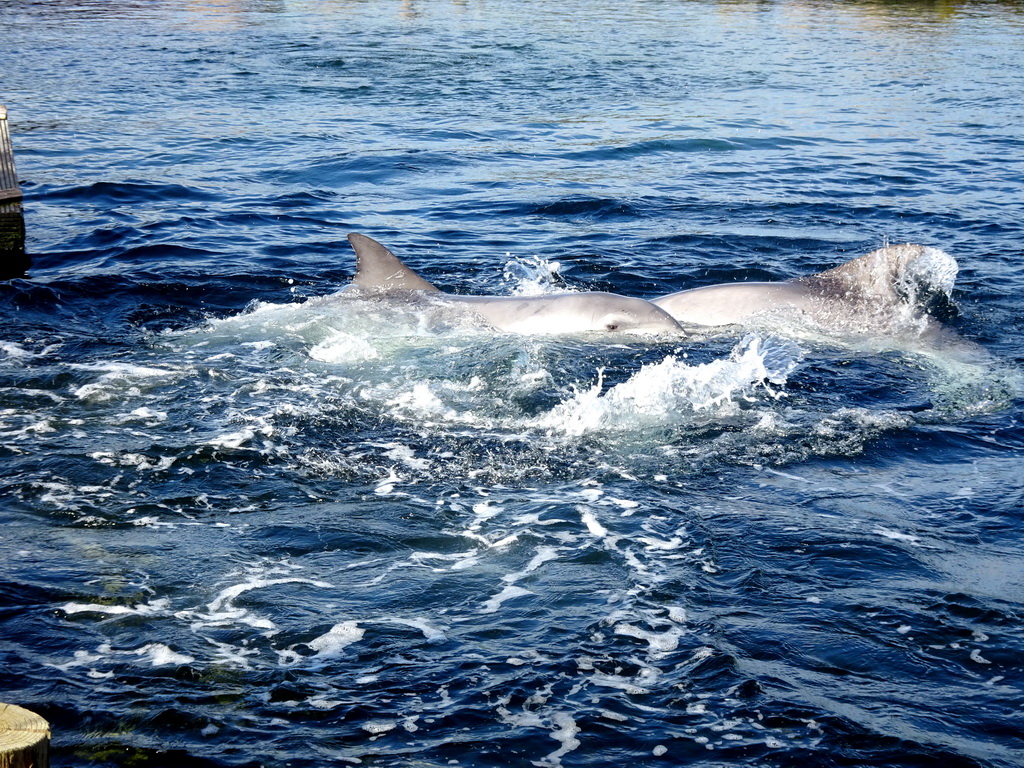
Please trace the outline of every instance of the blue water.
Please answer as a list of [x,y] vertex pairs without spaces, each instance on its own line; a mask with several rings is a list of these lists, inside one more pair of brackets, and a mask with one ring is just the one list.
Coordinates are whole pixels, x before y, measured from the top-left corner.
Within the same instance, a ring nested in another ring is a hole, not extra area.
[[[36,710],[52,723],[54,766],[992,766],[1024,765],[1024,430],[1019,371],[1024,355],[1024,14],[1016,3],[628,2],[264,0],[181,3],[0,2],[0,102],[7,104],[23,192],[31,266],[25,277],[0,283],[0,699]],[[647,298],[722,281],[788,279],[824,270],[892,241],[939,247],[960,265],[939,342],[918,335],[914,320],[841,334],[777,319],[670,338],[520,337],[407,305],[338,297],[354,273],[348,231],[376,237],[443,290],[468,295],[603,290]]]

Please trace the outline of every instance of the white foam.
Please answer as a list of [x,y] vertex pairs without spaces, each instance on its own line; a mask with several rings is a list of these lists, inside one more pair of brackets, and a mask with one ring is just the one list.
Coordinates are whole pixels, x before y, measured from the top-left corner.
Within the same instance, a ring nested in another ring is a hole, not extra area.
[[644,549],[649,552],[656,551],[670,551],[678,549],[684,544],[684,540],[680,536],[675,536],[668,540],[664,540],[649,536],[637,536],[635,540],[645,545]]
[[753,399],[758,389],[775,399],[779,395],[769,385],[781,386],[802,355],[795,344],[774,339],[766,340],[752,335],[739,344],[728,358],[691,366],[675,356],[669,356],[659,363],[645,365],[628,380],[604,391],[603,371],[599,371],[598,383],[584,391],[579,391],[536,420],[539,427],[576,436],[603,430],[632,430],[652,426],[665,426],[677,423],[696,413],[718,410],[727,415],[735,410],[737,401]]
[[99,653],[93,653],[83,650],[78,650],[74,652],[71,660],[62,664],[57,664],[49,663],[45,665],[64,671],[67,671],[75,667],[91,664],[103,661],[108,657],[109,651],[109,646],[106,646],[106,651],[98,649]]
[[485,601],[481,609],[481,613],[496,613],[504,602],[526,595],[533,595],[534,593],[524,588],[513,585],[508,585],[500,593]]
[[416,382],[411,389],[400,393],[390,400],[389,405],[398,411],[415,420],[426,418],[441,418],[446,421],[455,421],[456,413],[451,409],[432,391],[426,382]]
[[431,465],[431,461],[420,458],[416,458],[414,450],[409,446],[398,444],[391,444],[385,454],[388,457],[414,470],[421,471],[425,471],[429,469]]
[[652,632],[627,623],[619,623],[614,628],[616,635],[630,636],[648,643],[650,656],[654,659],[676,650],[683,633],[679,628],[673,626],[663,632]]
[[602,538],[607,536],[609,532],[597,519],[595,514],[592,510],[585,508],[579,508],[581,515],[581,520],[591,535]]
[[339,331],[334,333],[328,338],[313,346],[309,351],[309,355],[312,359],[329,363],[351,363],[378,359],[382,356],[374,346],[365,339],[349,333]]
[[344,703],[343,701],[339,700],[328,699],[323,697],[311,697],[307,699],[307,703],[311,706],[317,709],[326,710],[334,709]]
[[448,638],[443,631],[435,627],[425,619],[420,618],[414,619],[409,619],[392,617],[382,620],[389,623],[398,624],[420,630],[423,634],[425,639],[431,642],[442,642]]
[[135,655],[143,657],[150,662],[151,666],[162,666],[175,665],[180,666],[193,663],[195,661],[194,657],[188,655],[175,652],[168,646],[161,643],[150,643],[134,651]]
[[577,737],[580,732],[580,728],[570,714],[563,712],[555,712],[550,716],[554,727],[549,735],[561,744],[559,748],[538,761],[534,761],[533,765],[551,767],[560,766],[562,757],[569,752],[578,748],[581,743]]
[[132,606],[71,602],[63,604],[58,608],[68,614],[85,613],[96,613],[114,616],[132,615],[143,616],[159,615],[166,613],[170,605],[170,600],[165,598],[156,600],[150,603],[143,603]]
[[298,583],[327,588],[331,586],[329,583],[296,577],[286,577],[288,578],[269,579],[257,578],[225,589],[220,592],[215,600],[208,604],[209,611],[214,612],[222,609],[237,597],[242,594],[249,591],[288,583]]
[[161,411],[157,411],[147,407],[139,407],[129,413],[116,417],[115,421],[121,424],[125,424],[136,421],[142,421],[152,425],[164,422],[168,419],[168,413]]
[[[474,550],[466,552],[444,554],[428,552],[416,552],[410,555],[409,562],[414,565],[419,565],[429,561],[452,562],[448,569],[458,571],[472,567],[479,563],[478,551]],[[441,572],[447,569],[429,566],[434,572]],[[378,579],[373,582],[378,584]]]
[[633,500],[614,498],[609,498],[608,502],[625,510],[631,513],[635,510],[640,507],[640,503]]
[[545,563],[556,559],[560,556],[562,549],[554,546],[540,546],[536,548],[534,557],[531,560],[522,570],[504,576],[503,579],[506,583],[513,583],[538,569]]
[[222,434],[207,441],[207,445],[217,448],[231,450],[238,450],[255,438],[255,431],[247,427],[238,431]]
[[276,346],[275,342],[268,340],[259,340],[261,341],[246,342],[242,342],[240,346],[254,349],[256,351],[263,351],[274,348]]
[[[153,666],[180,666],[193,663],[196,659],[189,655],[177,652],[164,643],[150,643],[133,650],[116,650],[108,643],[103,643],[96,649],[96,653],[91,653],[87,651],[76,651],[72,660],[61,665],[49,665],[66,671],[71,668],[90,664],[114,661],[128,661],[137,657]],[[89,675],[91,677],[102,678],[110,675],[91,669]]]
[[[32,437],[43,435],[53,434],[59,431],[51,419],[47,417],[39,418],[34,418],[26,414],[17,413],[17,417],[33,419],[19,429],[4,429],[3,436],[8,440],[16,440],[20,438]],[[2,415],[7,416],[15,415],[15,411],[7,411]]]
[[377,736],[391,731],[398,727],[399,723],[397,720],[374,719],[366,722],[361,725],[362,729],[375,736]]
[[138,395],[142,392],[134,386],[135,383],[149,383],[154,379],[179,377],[181,373],[176,370],[115,362],[75,364],[68,365],[72,369],[98,372],[102,374],[97,381],[82,385],[72,392],[77,399],[101,402],[113,399],[121,394]]
[[904,533],[890,529],[879,527],[874,530],[875,533],[889,539],[908,543],[916,546],[920,544],[919,536]]
[[485,521],[501,513],[502,509],[489,500],[486,500],[473,505],[472,510],[475,516],[474,523],[469,527],[473,528],[478,526]]
[[105,451],[98,451],[88,455],[97,462],[112,466],[129,467],[143,471],[149,470],[162,471],[169,469],[175,462],[177,458],[170,456],[161,456],[155,464],[149,457],[142,454],[134,453],[123,453],[119,454]]
[[326,633],[308,642],[307,645],[321,656],[326,657],[332,657],[340,655],[346,648],[362,639],[365,634],[365,629],[361,628],[356,621],[344,621],[335,625]]
[[235,606],[233,600],[247,592],[283,584],[305,584],[328,589],[331,585],[325,582],[297,577],[271,578],[253,577],[248,581],[223,589],[214,600],[207,604],[205,613],[194,611],[180,611],[175,616],[191,621],[194,628],[217,626],[247,625],[258,629],[275,630],[276,626],[273,621],[253,614],[248,609]]
[[224,667],[230,667],[247,670],[253,668],[249,662],[248,657],[259,655],[259,649],[240,646],[236,646],[206,637],[206,641],[214,647],[212,660],[213,664]]
[[78,500],[80,496],[79,492],[69,484],[51,481],[37,483],[38,487],[44,491],[39,498],[41,502],[49,504],[58,509],[74,511],[80,507],[74,502]]
[[761,471],[780,477],[794,481],[810,484],[812,481],[795,474],[785,472],[768,467],[760,467]]
[[507,724],[519,727],[542,727],[546,724],[544,719],[540,714],[530,711],[525,711],[521,713],[514,713],[507,709],[507,705],[510,701],[510,697],[505,697],[499,700],[499,706],[495,708],[497,713],[503,722]]
[[30,358],[38,356],[18,344],[9,342],[0,342],[0,352],[4,353],[10,358]]
[[621,690],[632,695],[645,695],[651,693],[650,689],[636,683],[633,679],[611,674],[594,674],[588,677],[589,682],[595,685]]

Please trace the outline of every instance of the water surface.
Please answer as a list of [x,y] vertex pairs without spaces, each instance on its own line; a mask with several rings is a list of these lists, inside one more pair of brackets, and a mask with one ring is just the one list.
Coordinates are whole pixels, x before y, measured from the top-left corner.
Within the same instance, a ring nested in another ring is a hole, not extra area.
[[[1024,757],[1021,722],[1024,597],[1020,389],[1024,167],[1024,17],[1015,3],[590,2],[568,8],[541,2],[0,2],[5,51],[0,70],[25,197],[30,272],[0,286],[0,419],[3,461],[0,549],[0,698],[37,710],[53,723],[53,765],[373,765],[1018,766]],[[354,271],[348,231],[378,238],[444,291],[483,294],[605,290],[646,298],[721,281],[789,279],[828,268],[892,241],[940,247],[960,266],[949,304],[934,308],[949,334],[940,344],[918,334],[917,314],[838,333],[789,317],[670,338],[516,337],[419,307],[338,297]]]

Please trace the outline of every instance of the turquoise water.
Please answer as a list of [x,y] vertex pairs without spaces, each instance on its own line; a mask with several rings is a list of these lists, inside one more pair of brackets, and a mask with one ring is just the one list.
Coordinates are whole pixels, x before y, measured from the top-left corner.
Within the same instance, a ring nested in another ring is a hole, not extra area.
[[[52,722],[54,766],[269,766],[376,765],[1017,766],[1024,760],[1021,359],[1024,219],[1024,15],[1015,3],[505,2],[0,2],[0,103],[7,104],[25,203],[30,269],[0,286],[0,516],[0,699],[37,710]],[[944,334],[921,335],[919,306],[838,330],[784,315],[677,337],[512,336],[435,308],[339,296],[353,276],[352,230],[377,238],[445,292],[532,295],[596,289],[645,298],[721,282],[796,279],[892,243],[919,242],[953,256],[960,270],[948,301],[930,307]]]

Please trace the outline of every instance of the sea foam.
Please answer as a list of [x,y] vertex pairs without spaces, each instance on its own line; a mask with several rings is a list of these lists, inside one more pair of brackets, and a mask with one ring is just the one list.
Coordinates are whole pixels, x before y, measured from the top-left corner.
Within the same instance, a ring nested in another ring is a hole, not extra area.
[[759,391],[774,399],[779,395],[771,386],[780,387],[799,362],[802,354],[795,343],[780,339],[749,336],[739,343],[728,357],[693,366],[673,355],[658,363],[645,365],[628,380],[607,390],[604,389],[603,372],[599,372],[598,382],[588,389],[580,391],[537,419],[537,425],[548,430],[573,435],[609,430],[630,430],[653,426],[669,426],[694,413],[720,411],[726,414],[738,408],[738,401],[754,399]]

